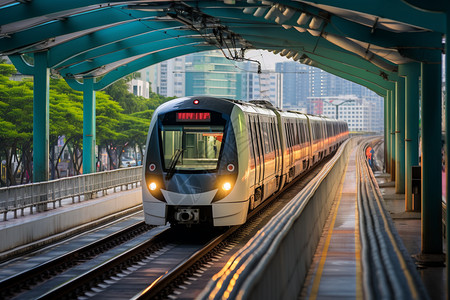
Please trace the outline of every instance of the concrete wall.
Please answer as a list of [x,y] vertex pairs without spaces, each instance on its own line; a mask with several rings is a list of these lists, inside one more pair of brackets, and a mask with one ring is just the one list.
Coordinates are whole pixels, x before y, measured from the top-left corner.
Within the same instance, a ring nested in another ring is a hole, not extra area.
[[100,219],[115,213],[127,210],[138,205],[142,204],[142,195],[141,188],[131,190],[113,194],[101,198],[84,201],[80,203],[72,205],[67,205],[57,209],[20,218],[17,222],[10,222],[10,224],[1,224],[0,233],[0,258],[4,251],[13,251],[17,248],[29,243],[32,243],[42,239],[50,238],[55,235],[81,225],[87,223]]

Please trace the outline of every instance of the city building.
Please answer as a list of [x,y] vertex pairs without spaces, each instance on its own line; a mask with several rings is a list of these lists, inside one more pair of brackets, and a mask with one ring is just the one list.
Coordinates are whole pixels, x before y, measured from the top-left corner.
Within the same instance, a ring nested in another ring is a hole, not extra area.
[[310,78],[309,80],[310,67],[293,61],[288,61],[286,62],[276,63],[275,67],[278,91],[276,101],[278,107],[288,110],[307,111],[307,99],[310,94]]
[[146,72],[146,77],[151,83],[152,91],[163,96],[168,97],[180,97],[185,96],[185,67],[186,63],[185,60],[186,56],[182,56],[175,58],[164,61],[149,68]]
[[276,91],[277,81],[277,75],[272,70],[265,70],[258,74],[258,63],[251,61],[245,61],[238,64],[240,69],[238,76],[238,83],[237,98],[244,101],[257,100],[266,100],[272,102],[272,104],[276,106],[276,99],[277,95]]
[[236,66],[223,56],[222,51],[216,50],[212,51],[196,53],[186,56],[185,61],[185,96],[206,95],[218,97],[237,99],[238,92],[237,81],[238,77],[238,70],[236,70]]
[[277,97],[277,75],[275,72],[266,70],[258,74],[258,63],[249,61],[239,62],[234,62],[226,59],[220,51],[209,51],[205,52],[192,54],[168,60],[144,69],[140,71],[142,80],[149,82],[151,91],[169,97],[174,96],[178,97],[196,95],[207,95],[248,101],[256,99],[270,100],[275,106]]
[[354,95],[343,95],[336,97],[314,97],[314,100],[318,102],[322,102],[322,106],[323,110],[321,115],[332,118],[337,118],[341,120],[345,120],[348,124],[350,131],[369,132],[375,132],[379,133],[383,132],[384,124],[383,101],[378,98],[380,97],[358,97]]
[[[190,54],[165,61],[145,69],[141,70],[141,80],[150,84],[149,90],[168,97],[174,97],[205,95],[248,101],[253,100],[268,100],[275,106],[284,110],[294,110],[312,114],[334,117],[338,101],[353,100],[338,106],[339,118],[348,121],[351,131],[369,131],[380,132],[383,127],[383,99],[368,89],[362,86],[338,77],[316,68],[293,61],[280,62],[275,64],[275,70],[263,70],[258,74],[258,63],[251,61],[235,62],[224,57],[220,50]],[[133,93],[138,93],[146,88],[133,85]]]
[[147,98],[149,98],[150,88],[150,83],[141,79],[137,78],[138,79],[132,79],[129,84],[130,86],[130,92],[131,92],[136,96],[141,96]]

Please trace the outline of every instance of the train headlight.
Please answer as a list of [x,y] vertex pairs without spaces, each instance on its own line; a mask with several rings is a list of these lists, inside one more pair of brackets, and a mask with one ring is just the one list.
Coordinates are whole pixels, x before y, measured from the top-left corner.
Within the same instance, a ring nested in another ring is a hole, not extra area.
[[229,191],[231,188],[231,184],[229,182],[225,182],[222,186],[222,189],[225,191]]
[[157,186],[155,182],[151,182],[149,185],[149,189],[153,191],[156,190]]

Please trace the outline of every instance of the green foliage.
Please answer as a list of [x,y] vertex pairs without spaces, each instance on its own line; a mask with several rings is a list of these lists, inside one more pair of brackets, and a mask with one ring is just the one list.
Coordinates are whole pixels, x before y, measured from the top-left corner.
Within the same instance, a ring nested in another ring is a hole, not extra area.
[[[107,147],[108,152],[117,151],[116,157],[120,157],[123,149],[128,146],[137,147],[141,152],[146,140],[147,133],[153,112],[160,105],[169,99],[151,92],[150,99],[135,96],[128,91],[128,81],[138,76],[133,74],[107,87],[104,91],[96,92],[96,143],[101,147]],[[0,159],[12,160],[12,154],[16,157],[16,161],[22,160],[19,156],[23,157],[23,166],[31,166],[31,160],[33,132],[33,80],[28,78],[21,81],[14,81],[9,78],[17,72],[13,65],[0,62]],[[49,104],[50,112],[50,147],[56,144],[59,136],[66,136],[65,140],[73,156],[82,151],[83,123],[83,93],[72,89],[68,85],[63,79],[51,79],[50,84]],[[8,172],[12,174],[9,182],[13,183],[17,170],[12,170],[12,165],[7,163]],[[26,176],[31,175],[31,168]],[[25,161],[29,156],[29,162]]]
[[51,79],[50,100],[50,138],[52,144],[56,143],[56,139],[61,136],[82,138],[83,118],[83,98],[82,93],[71,89],[64,80],[60,79]]

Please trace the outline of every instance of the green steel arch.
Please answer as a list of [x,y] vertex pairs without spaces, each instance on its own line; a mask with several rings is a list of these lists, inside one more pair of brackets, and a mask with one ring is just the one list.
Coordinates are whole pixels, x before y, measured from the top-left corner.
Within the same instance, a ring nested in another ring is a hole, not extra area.
[[[254,0],[193,1],[103,1],[87,0],[67,1],[45,0],[8,0],[0,2],[0,54],[8,56],[21,73],[35,75],[34,110],[34,182],[48,179],[48,103],[49,73],[57,73],[64,77],[72,88],[84,91],[84,131],[83,162],[85,174],[93,171],[93,147],[95,140],[95,91],[102,89],[124,76],[145,67],[173,57],[195,52],[220,48],[233,47],[244,49],[266,49],[306,64],[312,65],[367,87],[385,98],[385,134],[387,167],[396,183],[396,189],[400,194],[406,190],[406,209],[411,209],[411,187],[408,183],[411,164],[418,164],[418,131],[419,75],[422,93],[422,135],[424,139],[422,162],[423,173],[427,174],[422,187],[424,217],[423,224],[425,241],[422,253],[441,253],[439,215],[440,181],[428,179],[440,177],[440,147],[432,141],[440,139],[441,79],[441,59],[444,48],[442,37],[450,30],[449,12],[450,6],[445,0],[377,0],[371,1],[349,0],[334,1],[330,0],[299,1],[281,0],[268,1]],[[33,56],[35,65],[30,65],[23,60],[23,55]]]

